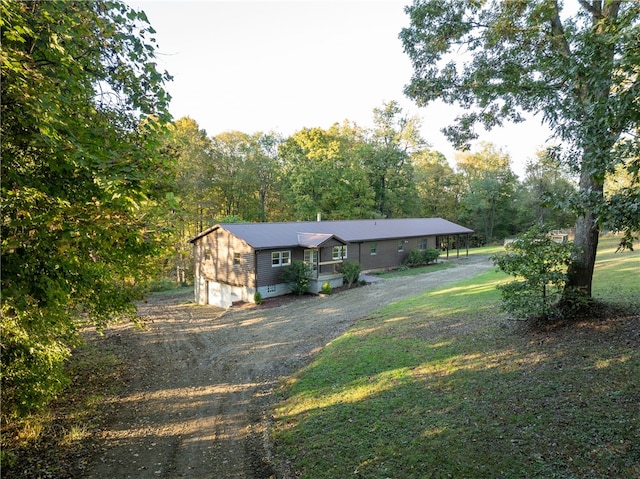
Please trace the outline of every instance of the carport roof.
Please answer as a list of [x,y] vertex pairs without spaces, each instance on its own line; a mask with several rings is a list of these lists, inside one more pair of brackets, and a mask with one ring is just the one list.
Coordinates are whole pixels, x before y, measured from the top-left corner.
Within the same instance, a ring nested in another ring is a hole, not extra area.
[[202,232],[189,241],[192,243],[214,231],[221,228],[242,239],[256,250],[295,247],[300,246],[299,235],[304,235],[308,239],[312,235],[331,235],[350,243],[366,242],[417,237],[453,235],[472,233],[472,230],[441,218],[406,218],[404,219],[383,219],[307,222],[267,223],[233,223],[219,224]]

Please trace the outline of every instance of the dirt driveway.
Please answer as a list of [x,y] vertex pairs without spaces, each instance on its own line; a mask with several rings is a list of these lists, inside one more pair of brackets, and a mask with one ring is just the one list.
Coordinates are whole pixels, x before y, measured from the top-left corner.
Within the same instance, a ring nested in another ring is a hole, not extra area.
[[492,267],[486,256],[452,261],[456,267],[418,276],[388,279],[359,288],[324,297],[307,297],[273,308],[248,308],[225,310],[191,304],[192,295],[157,296],[140,307],[140,314],[149,322],[142,332],[124,324],[109,330],[107,340],[115,342],[131,367],[125,374],[127,382],[119,396],[107,404],[108,420],[94,448],[97,452],[84,470],[86,478],[217,478],[275,478],[276,474],[269,463],[269,448],[265,440],[263,415],[280,380],[308,362],[312,355],[366,314],[396,300],[418,294],[428,289],[476,275]]

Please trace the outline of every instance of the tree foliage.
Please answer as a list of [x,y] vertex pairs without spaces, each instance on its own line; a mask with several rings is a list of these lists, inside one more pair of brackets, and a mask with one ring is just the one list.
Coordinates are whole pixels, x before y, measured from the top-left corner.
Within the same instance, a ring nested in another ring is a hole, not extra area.
[[320,128],[304,129],[293,134],[283,145],[280,152],[284,170],[283,179],[286,203],[290,208],[293,219],[315,219],[318,212],[326,219],[342,219],[367,218],[373,216],[373,193],[368,182],[366,171],[363,166],[364,161],[363,154],[366,150],[361,133],[357,129],[347,125],[335,125],[326,131]]
[[212,141],[205,130],[201,129],[196,121],[188,117],[183,117],[173,122],[168,126],[163,145],[169,155],[174,158],[175,163],[176,193],[173,215],[180,228],[180,241],[193,237],[208,226],[204,219],[213,215],[215,211],[215,205],[210,196],[211,184],[209,168],[212,161]]
[[414,180],[417,191],[419,203],[418,215],[425,217],[437,217],[446,218],[454,221],[457,219],[459,202],[461,197],[461,176],[454,171],[443,154],[437,151],[424,149],[412,154],[412,160],[414,167]]
[[139,298],[164,237],[154,224],[158,206],[170,187],[170,169],[159,153],[158,130],[167,116],[168,97],[162,85],[170,78],[155,67],[153,32],[143,15],[118,2],[2,1],[0,8],[0,25],[2,32],[2,187],[2,372],[3,410],[8,413],[23,413],[53,397],[65,382],[61,365],[78,339],[78,327],[88,323],[103,326],[114,317],[134,314],[133,300]]
[[575,223],[577,214],[567,205],[576,192],[576,184],[571,178],[570,172],[561,164],[555,160],[548,150],[540,150],[535,159],[529,161],[526,166],[526,174],[522,184],[520,200],[522,204],[521,210],[524,214],[521,223],[521,230],[530,228],[535,224],[544,224],[554,229],[560,229],[571,228]]
[[[522,121],[526,112],[539,113],[561,143],[557,154],[579,177],[579,188],[572,205],[578,216],[576,224],[576,249],[568,271],[567,293],[590,297],[599,230],[604,227],[625,231],[624,245],[628,245],[640,227],[640,215],[628,215],[625,211],[638,211],[640,148],[638,137],[640,114],[638,99],[640,52],[640,3],[614,0],[580,0],[574,14],[556,0],[516,1],[418,0],[406,9],[412,23],[400,33],[405,49],[413,63],[414,74],[405,92],[422,106],[436,99],[461,106],[466,110],[445,132],[456,145],[461,146],[477,136],[473,126],[480,124],[489,129],[506,121]],[[608,198],[603,195],[604,179],[622,162],[634,178],[633,187]]]
[[408,216],[414,216],[418,209],[416,186],[414,182],[411,154],[425,147],[425,142],[421,137],[419,131],[420,123],[418,118],[405,115],[402,109],[396,101],[386,102],[379,108],[374,109],[374,127],[371,134],[371,143],[370,155],[366,162],[366,167],[369,177],[369,182],[375,194],[375,208],[378,215],[386,218]]
[[280,204],[281,196],[278,186],[280,179],[279,174],[281,170],[278,155],[278,150],[283,141],[282,137],[278,134],[274,132],[265,133],[259,132],[252,135],[249,148],[250,162],[256,178],[257,190],[257,195],[259,202],[259,221],[266,222],[269,218],[269,212],[279,209],[276,206]]
[[169,209],[163,219],[166,226],[170,229],[172,249],[167,252],[167,256],[164,260],[164,276],[178,283],[189,282],[193,277],[193,250],[188,240],[210,225],[205,220],[213,215],[214,205],[210,193],[211,183],[206,168],[211,162],[212,143],[205,130],[200,129],[196,121],[186,117],[169,124],[162,141],[162,147],[166,155],[173,158],[173,176],[175,180],[175,189],[168,194]]
[[465,193],[460,203],[459,219],[473,228],[484,244],[493,242],[495,236],[502,237],[509,235],[515,214],[513,201],[517,183],[517,179],[510,166],[510,156],[498,150],[491,144],[483,143],[478,151],[461,153],[457,157],[457,165],[461,175],[461,182]]
[[207,169],[211,183],[213,198],[215,198],[218,216],[243,216],[246,220],[257,219],[260,214],[260,203],[257,195],[259,184],[251,154],[252,138],[250,134],[237,131],[229,131],[217,135],[213,138],[212,157]]

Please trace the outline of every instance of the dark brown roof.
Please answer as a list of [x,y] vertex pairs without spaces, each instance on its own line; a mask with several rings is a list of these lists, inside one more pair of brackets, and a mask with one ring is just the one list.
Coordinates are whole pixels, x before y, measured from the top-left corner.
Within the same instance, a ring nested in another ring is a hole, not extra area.
[[440,218],[408,218],[404,219],[380,219],[308,222],[268,223],[244,223],[220,224],[206,230],[189,241],[193,243],[218,228],[222,228],[245,241],[256,250],[286,247],[299,247],[299,235],[319,234],[324,235],[334,235],[343,240],[352,243],[392,239],[396,238],[400,239],[441,235],[451,235],[472,233],[472,230]]

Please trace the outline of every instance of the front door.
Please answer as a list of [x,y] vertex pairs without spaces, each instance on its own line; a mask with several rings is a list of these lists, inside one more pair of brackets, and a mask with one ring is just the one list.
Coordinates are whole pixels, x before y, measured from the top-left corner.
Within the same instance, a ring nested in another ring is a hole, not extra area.
[[314,276],[317,276],[318,258],[318,249],[308,249],[304,251],[304,262],[310,265]]

